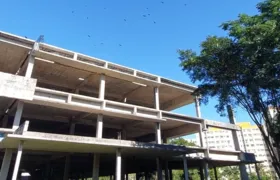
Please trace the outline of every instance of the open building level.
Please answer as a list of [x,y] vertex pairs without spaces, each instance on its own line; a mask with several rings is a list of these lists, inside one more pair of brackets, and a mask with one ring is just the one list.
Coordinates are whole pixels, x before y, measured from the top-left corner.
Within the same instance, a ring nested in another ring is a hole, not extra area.
[[[19,179],[22,173],[29,173],[32,180],[81,179],[91,178],[95,180],[102,176],[110,176],[116,180],[127,179],[127,174],[136,173],[144,173],[149,180],[148,173],[157,172],[157,179],[172,179],[171,170],[183,169],[185,173],[185,179],[188,179],[188,168],[198,168],[202,179],[209,179],[209,168],[234,165],[239,165],[241,179],[247,180],[248,176],[245,165],[257,163],[253,154],[242,152],[236,135],[240,128],[231,116],[230,123],[224,123],[201,118],[200,108],[197,97],[191,96],[196,87],[116,64],[46,44],[3,32],[0,32],[0,119],[1,125],[0,132],[4,135],[0,145],[1,149],[0,156],[2,163],[0,173],[1,180]],[[232,131],[234,146],[233,150],[221,150],[208,147],[205,133],[209,127],[221,128]],[[190,147],[171,145],[166,144],[168,138],[178,137],[198,133],[200,134],[200,147]],[[185,114],[177,114],[170,111],[190,104],[195,103],[197,117],[192,117]]]

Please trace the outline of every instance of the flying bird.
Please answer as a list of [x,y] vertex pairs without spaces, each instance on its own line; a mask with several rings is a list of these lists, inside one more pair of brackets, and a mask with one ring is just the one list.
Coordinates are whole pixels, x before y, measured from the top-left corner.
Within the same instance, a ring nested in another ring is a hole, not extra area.
[[154,24],[156,24],[156,21],[154,21]]
[[162,4],[164,4],[164,1],[161,1]]
[[74,13],[74,11],[71,12]]
[[23,36],[26,38],[27,40],[27,36]]
[[123,20],[126,21],[126,19]]
[[92,36],[88,35],[89,38]]
[[122,46],[120,43],[119,46]]
[[146,17],[146,15],[143,15],[143,17]]

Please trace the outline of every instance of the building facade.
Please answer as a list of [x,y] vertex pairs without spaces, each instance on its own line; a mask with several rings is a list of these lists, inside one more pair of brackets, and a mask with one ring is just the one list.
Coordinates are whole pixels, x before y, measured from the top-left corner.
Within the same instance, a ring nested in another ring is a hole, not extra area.
[[[101,176],[111,176],[116,180],[127,179],[128,175],[134,173],[139,180],[140,174],[145,174],[145,179],[148,179],[148,174],[156,172],[158,180],[163,179],[163,170],[166,179],[172,179],[172,169],[184,169],[186,180],[188,180],[188,168],[199,168],[201,179],[209,179],[209,169],[222,166],[238,165],[240,169],[240,177],[244,180],[249,180],[245,165],[257,163],[253,154],[242,152],[238,146],[230,150],[220,150],[209,148],[204,138],[206,130],[212,127],[226,129],[234,134],[241,129],[234,121],[227,123],[203,119],[201,115],[198,98],[192,95],[196,87],[92,57],[50,45],[39,41],[32,40],[3,32],[0,32],[0,118],[1,126],[0,131],[4,136],[0,143],[0,159],[2,163],[0,173],[0,180],[17,180],[20,173],[30,174],[31,179],[49,179],[54,180],[85,179],[89,178],[96,180]],[[201,141],[199,147],[188,147],[165,144],[168,138],[178,137],[198,133]],[[173,109],[195,103],[196,117],[171,112]],[[216,155],[232,158],[225,161]],[[235,144],[240,143],[235,139]]]
[[[273,172],[274,172],[271,159],[267,147],[266,149],[265,141],[264,141],[260,131],[256,125],[253,125],[249,122],[242,122],[240,123],[236,123],[241,127],[241,131],[237,132],[238,139],[242,151],[247,152],[254,153],[257,161],[261,161],[262,166],[264,167],[266,171]],[[207,132],[206,131],[207,137],[206,135],[209,148],[213,148],[220,149],[230,150],[234,148],[234,144],[231,131],[219,129],[217,128],[209,128]],[[247,171],[250,172],[250,171],[255,172],[255,166],[253,165],[248,165],[247,167]],[[196,140],[197,145],[199,141],[199,137],[197,135]],[[242,136],[243,133],[243,138]]]

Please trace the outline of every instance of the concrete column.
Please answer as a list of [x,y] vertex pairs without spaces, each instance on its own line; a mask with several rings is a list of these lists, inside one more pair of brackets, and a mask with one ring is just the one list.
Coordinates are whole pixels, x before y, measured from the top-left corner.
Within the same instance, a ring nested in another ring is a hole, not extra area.
[[71,158],[69,154],[67,155],[66,156],[65,161],[64,172],[63,176],[63,180],[68,180],[69,179],[69,175],[70,163],[70,158]]
[[[92,176],[93,180],[98,180],[99,178],[99,170],[100,158],[100,154],[96,153],[94,154],[93,165],[93,172]],[[102,114],[98,114],[97,119],[96,134],[96,138],[102,138],[103,132],[103,116]],[[105,86],[105,77],[104,79],[104,88]],[[102,82],[102,78],[101,77],[101,82]],[[101,83],[100,86],[103,86],[101,85],[102,83]]]
[[169,180],[169,173],[168,162],[169,161],[165,160],[165,180]]
[[188,173],[187,160],[186,155],[183,155],[183,159],[184,169],[184,179],[187,180],[189,179],[188,176],[189,178]]
[[200,179],[203,180],[204,180],[204,177],[203,166],[201,166],[199,167]]
[[157,180],[162,180],[163,179],[162,172],[162,167],[161,160],[159,157],[156,159],[157,167]]
[[1,167],[0,175],[0,179],[6,180],[8,175],[10,165],[12,156],[12,149],[5,149],[5,152]]
[[155,87],[154,90],[154,107],[156,110],[160,110],[160,106],[159,93],[159,87]]
[[126,173],[125,174],[125,180],[128,180],[128,175],[130,174]]
[[[70,168],[71,158],[70,154],[67,154],[65,158],[65,162],[64,171],[63,180],[68,180],[69,178],[69,170]],[[73,135],[75,132],[75,123],[70,122],[69,133],[71,135]]]
[[98,180],[99,178],[99,170],[100,158],[100,154],[95,153],[94,155],[93,164],[93,172],[92,179],[94,180]]
[[99,93],[99,99],[102,99],[103,100],[105,96],[105,76],[106,75],[102,74],[101,73],[100,78]]
[[208,163],[204,161],[203,163],[204,175],[205,180],[210,180],[209,169]]
[[115,174],[115,180],[121,180],[121,150],[119,147],[116,151],[116,174],[115,172],[116,176]]
[[17,106],[16,114],[15,115],[13,124],[12,129],[14,129],[14,130],[18,128],[19,126],[22,115],[24,104],[22,101],[18,101]]
[[255,167],[258,179],[259,180],[261,180],[261,175],[260,177],[259,169],[257,163],[255,163]]
[[96,133],[96,138],[102,138],[103,128],[103,115],[102,114],[98,114],[97,118]]
[[46,165],[44,175],[44,180],[48,180],[51,178],[49,177],[50,173],[51,163],[50,160]]
[[12,178],[12,180],[17,180],[18,172],[19,168],[22,155],[23,141],[20,141],[18,148],[17,155],[14,168]]
[[239,166],[241,180],[249,180],[249,177],[246,169],[246,165],[243,163],[242,162]]
[[173,175],[171,167],[169,170],[169,176],[170,180],[173,180]]
[[155,131],[156,129],[156,144],[162,144],[161,139],[161,124],[158,122],[156,122]]
[[29,55],[28,60],[27,69],[26,70],[25,77],[31,78],[32,73],[33,71],[35,60],[33,55]]
[[140,180],[140,176],[141,178],[140,173],[141,172],[137,172],[136,175],[136,180]]
[[[242,180],[249,180],[249,177],[246,169],[246,165],[245,164],[241,162],[239,166],[240,174]],[[232,135],[234,143],[235,149],[236,151],[240,151],[241,150],[240,145],[238,139],[237,132],[236,130],[232,130]],[[228,115],[230,123],[232,124],[236,124],[236,120],[235,120],[233,111],[231,106],[229,105],[228,104],[227,109]],[[239,158],[242,162],[243,158],[242,154],[240,154]]]
[[217,168],[215,166],[214,169],[215,180],[218,180]]
[[201,114],[200,107],[199,99],[196,95],[195,100],[196,113],[197,117],[201,118]]
[[147,170],[146,172],[145,170],[145,180],[148,180],[149,179],[148,174]]

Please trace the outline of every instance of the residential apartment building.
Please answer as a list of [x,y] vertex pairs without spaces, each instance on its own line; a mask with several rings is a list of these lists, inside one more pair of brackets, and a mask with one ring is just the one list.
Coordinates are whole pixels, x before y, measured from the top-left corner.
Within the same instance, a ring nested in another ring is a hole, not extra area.
[[[263,163],[262,164],[267,171],[274,171],[272,164],[271,158],[265,144],[265,142],[261,134],[261,133],[256,125],[253,125],[249,122],[242,122],[240,123],[236,123],[241,127],[241,131],[237,133],[240,146],[241,150],[245,152],[247,152],[254,153],[257,161],[262,161]],[[216,128],[209,128],[206,134],[209,149],[210,148],[212,148],[224,150],[232,150],[234,147],[234,142],[232,136],[232,132],[227,130],[224,130]],[[246,170],[250,171],[255,172],[255,165],[248,165]],[[199,136],[196,136],[196,143],[199,144]],[[243,139],[242,136],[242,132],[243,134]]]

